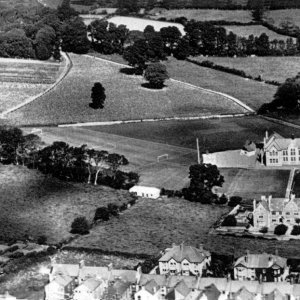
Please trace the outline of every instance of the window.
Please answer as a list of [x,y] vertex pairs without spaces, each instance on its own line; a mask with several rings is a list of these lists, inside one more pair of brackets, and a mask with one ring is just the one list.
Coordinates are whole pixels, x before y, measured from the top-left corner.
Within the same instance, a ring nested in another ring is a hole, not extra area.
[[286,212],[286,215],[290,215],[290,212]]
[[141,300],[141,296],[138,296],[137,299],[140,300]]
[[288,151],[287,150],[283,150],[283,155],[286,156],[288,155]]
[[292,162],[295,162],[296,161],[296,157],[292,156],[291,159]]
[[265,216],[259,216],[260,220],[261,219]]
[[290,152],[291,155],[294,156],[296,155],[295,149],[291,149]]
[[283,159],[284,162],[287,162],[288,161],[288,157],[284,156]]
[[272,215],[276,215],[276,212],[274,211],[273,210]]
[[276,219],[272,219],[272,222],[276,222],[277,220]]

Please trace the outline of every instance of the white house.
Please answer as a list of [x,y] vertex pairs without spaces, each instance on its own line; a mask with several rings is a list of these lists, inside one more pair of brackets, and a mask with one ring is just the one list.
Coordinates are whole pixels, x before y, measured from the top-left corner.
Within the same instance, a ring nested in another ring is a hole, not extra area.
[[131,193],[133,193],[140,197],[155,199],[159,198],[161,190],[159,188],[153,187],[139,186],[135,185],[128,191]]
[[75,279],[71,277],[64,275],[59,275],[48,284],[45,287],[45,300],[62,300],[67,298],[71,296],[72,295],[75,288]]
[[107,285],[103,280],[99,279],[89,278],[76,288],[74,291],[73,299],[76,300],[97,300],[101,298],[104,292],[105,288],[107,288]]
[[159,260],[159,268],[160,274],[169,274],[173,275],[176,274],[189,276],[190,275],[201,276],[204,270],[206,270],[211,260],[211,255],[209,251],[204,250],[202,244],[197,248],[190,246],[185,245],[182,243],[181,245],[177,245],[173,244],[172,248],[166,249],[164,254]]

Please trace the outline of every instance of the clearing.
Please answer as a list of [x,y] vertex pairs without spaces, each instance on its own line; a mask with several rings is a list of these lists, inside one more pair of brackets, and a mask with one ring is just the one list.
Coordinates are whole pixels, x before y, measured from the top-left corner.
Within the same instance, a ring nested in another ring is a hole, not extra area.
[[98,248],[104,250],[147,254],[154,255],[159,253],[163,249],[169,247],[173,243],[179,243],[184,242],[191,245],[196,246],[203,243],[208,250],[222,254],[234,255],[236,257],[244,254],[246,249],[252,252],[261,252],[274,253],[277,247],[280,256],[293,257],[297,256],[299,245],[298,241],[281,242],[275,241],[226,236],[210,235],[209,232],[212,225],[223,215],[229,211],[229,207],[221,206],[202,205],[198,203],[189,202],[183,199],[179,199],[169,198],[170,199],[157,200],[141,199],[131,209],[126,211],[118,218],[114,218],[102,225],[94,228],[89,235],[81,237],[70,244],[75,247],[81,247]]
[[1,196],[0,213],[0,230],[2,238],[23,238],[26,233],[35,238],[41,235],[46,235],[49,243],[56,243],[71,236],[69,232],[71,224],[75,217],[81,215],[86,216],[89,221],[92,221],[96,208],[100,206],[105,206],[109,203],[126,203],[131,199],[130,195],[127,191],[115,190],[102,186],[94,186],[85,184],[69,183],[44,175],[36,170],[31,170],[25,167],[9,165],[9,166],[0,165],[0,182],[6,184],[1,184],[0,191]]
[[255,77],[261,76],[262,80],[277,81],[282,83],[288,78],[295,77],[298,73],[300,69],[300,58],[296,56],[288,57],[289,56],[281,57],[237,57],[235,58],[231,57],[204,57],[198,56],[191,59],[201,62],[207,60],[211,61],[217,65],[221,65],[227,67],[245,71],[244,72],[248,75]]
[[[180,83],[169,80],[163,90],[152,90],[141,86],[145,82],[142,76],[127,75],[120,72],[122,66],[106,61],[87,56],[71,54],[70,56],[73,62],[73,67],[65,79],[49,92],[41,97],[16,111],[8,114],[8,118],[13,120],[17,125],[54,124],[83,122],[140,119],[189,116],[199,116],[221,114],[244,113],[245,109],[227,98]],[[89,107],[92,86],[97,80],[101,82],[106,90],[106,98],[103,110],[95,110]]]

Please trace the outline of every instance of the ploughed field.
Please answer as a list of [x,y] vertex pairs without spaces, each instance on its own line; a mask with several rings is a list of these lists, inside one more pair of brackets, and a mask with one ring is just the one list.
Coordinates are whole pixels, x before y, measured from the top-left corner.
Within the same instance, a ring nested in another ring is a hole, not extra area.
[[[226,97],[208,92],[180,83],[168,80],[164,89],[160,90],[152,90],[141,86],[145,82],[142,76],[128,75],[120,72],[120,69],[125,67],[113,63],[86,56],[72,54],[73,68],[60,84],[37,100],[8,115],[17,125],[28,124],[51,124],[99,121],[128,120],[133,119],[156,118],[188,116],[199,116],[217,114],[245,113],[245,109]],[[91,88],[96,81],[100,81],[106,90],[106,98],[103,110],[94,110],[88,105],[91,101]]]
[[280,256],[293,257],[298,256],[299,242],[297,241],[281,242],[269,240],[243,238],[239,237],[223,236],[213,235],[209,234],[210,228],[221,216],[229,211],[228,206],[220,206],[202,205],[198,203],[189,202],[183,199],[170,199],[156,200],[142,199],[138,201],[136,205],[126,211],[122,215],[94,228],[89,235],[81,237],[70,244],[75,247],[98,248],[103,250],[155,255],[172,244],[184,242],[188,244],[196,246],[200,243],[204,244],[206,249],[222,254],[238,256],[243,255],[247,249],[253,252],[261,252],[274,253],[277,247]]
[[81,215],[86,216],[89,221],[93,220],[94,214],[97,207],[101,206],[105,206],[109,203],[114,203],[119,204],[126,203],[131,199],[128,191],[119,191],[113,190],[107,187],[63,182],[54,178],[46,176],[35,170],[30,170],[25,167],[9,165],[9,166],[0,165],[0,217],[1,221],[0,226],[0,238],[23,238],[25,234],[35,238],[41,235],[45,235],[48,239],[48,243],[56,243],[71,236],[69,232],[74,218]]

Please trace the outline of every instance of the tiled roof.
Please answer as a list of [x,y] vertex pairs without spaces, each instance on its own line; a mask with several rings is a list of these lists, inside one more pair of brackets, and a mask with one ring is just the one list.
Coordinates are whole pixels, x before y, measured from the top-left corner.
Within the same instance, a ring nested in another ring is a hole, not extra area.
[[287,266],[287,260],[288,259],[264,253],[262,254],[248,254],[239,258],[235,263],[234,266],[242,265],[246,267],[247,268],[269,268],[273,266],[273,265],[277,265],[283,268]]
[[101,283],[101,281],[99,280],[97,280],[93,278],[90,278],[88,279],[81,284],[87,287],[89,291],[94,291]]
[[273,133],[269,138],[266,143],[265,148],[268,152],[273,145],[279,151],[288,149],[290,147],[300,147],[300,138],[293,138],[295,139],[289,138],[284,138],[277,133]]
[[186,285],[184,281],[179,282],[175,287],[174,290],[175,290],[183,296],[185,296],[186,297],[189,293],[190,290],[188,286]]
[[155,280],[153,279],[151,280],[144,286],[146,290],[150,293],[154,295],[158,289],[159,287],[159,286]]
[[246,287],[242,287],[239,291],[234,294],[234,299],[241,300],[253,300],[253,293],[249,292]]
[[276,289],[274,290],[269,294],[266,294],[265,299],[266,300],[286,300],[287,298],[286,299],[285,294],[283,294]]
[[283,210],[285,203],[285,199],[283,198],[272,198],[270,201],[270,210],[273,211],[283,211]]
[[71,277],[64,275],[60,275],[56,277],[55,278],[52,282],[54,282],[63,287],[67,286],[73,279]]
[[201,263],[206,257],[210,256],[210,252],[196,248],[191,246],[187,246],[183,244],[179,245],[174,245],[171,249],[167,250],[165,254],[158,260],[162,262],[167,262],[173,259],[178,262],[182,262],[185,259],[189,261],[191,263]]
[[204,295],[206,296],[207,300],[218,300],[221,293],[218,289],[215,284],[211,284],[210,286],[206,287],[204,291]]
[[103,300],[110,300],[112,299],[119,300],[130,286],[131,284],[131,283],[123,281],[124,280],[116,280],[112,282],[111,282],[105,291],[101,298]]

